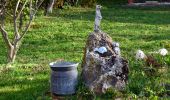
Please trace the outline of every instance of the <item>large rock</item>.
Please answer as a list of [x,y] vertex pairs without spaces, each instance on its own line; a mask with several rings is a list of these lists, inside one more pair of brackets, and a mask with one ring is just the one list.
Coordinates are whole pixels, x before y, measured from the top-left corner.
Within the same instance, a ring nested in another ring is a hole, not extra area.
[[[110,36],[109,37],[106,33],[100,32],[94,32],[90,34],[87,41],[85,50],[84,55],[82,67],[83,68],[82,72],[82,76],[85,84],[90,90],[98,94],[105,93],[108,88],[114,88],[119,90],[123,90],[125,87],[127,82],[128,76],[128,71],[129,73],[128,66],[128,62],[121,57],[114,51],[115,49],[113,42]],[[105,48],[100,50],[100,48]],[[100,51],[104,50],[103,51],[103,52]]]

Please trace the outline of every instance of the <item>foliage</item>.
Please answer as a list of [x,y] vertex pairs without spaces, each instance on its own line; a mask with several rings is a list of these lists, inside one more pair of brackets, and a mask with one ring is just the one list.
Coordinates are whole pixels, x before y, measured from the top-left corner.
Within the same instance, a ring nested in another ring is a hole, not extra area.
[[[97,4],[106,5],[111,4],[115,5],[113,4],[123,4],[127,3],[127,0],[55,0],[54,7],[55,8],[63,8],[63,6],[75,6],[80,5],[84,7],[92,7],[96,5]],[[42,3],[42,7],[46,8],[48,6],[49,2],[49,0],[45,0],[43,4]]]
[[109,6],[108,5],[120,4],[124,4],[127,3],[127,0],[80,0],[80,4],[83,6],[90,7],[94,6],[96,4],[105,5]]
[[[14,8],[15,9],[16,4],[18,0],[6,0],[7,4],[6,7],[8,14],[12,15],[13,13]],[[25,16],[28,15],[29,9],[29,4],[28,2],[25,6],[26,9],[24,9]],[[19,9],[20,10],[22,5],[27,1],[29,0],[21,0],[19,6],[18,10]],[[38,0],[32,0],[34,5],[35,7],[37,2],[38,1],[40,0]]]
[[[64,4],[65,5],[75,6],[76,5],[78,1],[76,0],[55,0],[54,4],[54,8],[63,8]],[[42,4],[42,8],[46,8],[49,3],[49,0],[44,0],[44,3]]]
[[[0,69],[0,99],[5,100],[33,100],[41,98],[47,100],[52,98],[43,94],[50,89],[50,85],[49,87],[50,69],[48,63],[62,58],[68,61],[80,62],[81,63],[83,55],[84,50],[85,42],[89,33],[93,31],[95,9],[89,8],[74,8],[60,10],[56,10],[50,17],[41,16],[41,12],[39,12],[39,16],[35,18],[35,23],[32,24],[18,53],[15,64],[12,66],[15,68],[8,68],[4,67],[5,59],[6,54],[4,54],[5,50],[5,46],[0,36],[0,63],[1,64]],[[112,37],[114,41],[120,42],[121,52],[124,57],[128,59],[130,68],[129,81],[126,89],[122,96],[120,92],[120,94],[115,91],[111,91],[103,96],[103,100],[113,99],[111,95],[120,95],[120,98],[135,99],[141,99],[145,100],[150,99],[167,99],[165,91],[169,91],[164,88],[163,84],[170,84],[170,68],[170,54],[163,58],[154,56],[162,63],[166,62],[167,72],[150,75],[146,73],[145,68],[151,66],[145,66],[145,62],[135,60],[135,51],[140,49],[148,53],[159,50],[159,49],[164,47],[170,52],[169,42],[170,44],[170,35],[169,31],[170,27],[170,9],[168,8],[124,8],[115,5],[111,8],[103,7],[102,12],[103,19],[101,25],[101,29]],[[80,84],[78,86],[78,91],[76,95],[70,96],[66,98],[72,99],[76,99],[83,96],[86,100],[90,96],[100,100],[100,97],[94,95],[87,90],[81,82],[83,80],[79,80]],[[8,31],[13,32],[10,24],[9,23],[7,27]],[[81,72],[81,68],[79,65],[79,75]]]
[[98,0],[82,0],[81,3],[82,6],[91,7],[95,5],[97,1]]
[[106,1],[102,0],[98,0],[98,2],[104,2],[102,3],[106,2],[110,3],[108,2],[116,4],[127,3],[129,1],[127,0],[108,0]]

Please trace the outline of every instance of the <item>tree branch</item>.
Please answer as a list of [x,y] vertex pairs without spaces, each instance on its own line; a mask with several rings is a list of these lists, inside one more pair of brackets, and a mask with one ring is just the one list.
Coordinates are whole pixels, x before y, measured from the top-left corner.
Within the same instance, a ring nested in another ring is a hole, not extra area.
[[8,34],[2,26],[2,24],[0,27],[3,38],[8,47],[11,48],[12,46],[12,45],[8,37]]
[[18,38],[20,38],[20,35],[18,31],[17,22],[16,16],[14,14],[13,18],[14,16],[13,22],[14,20],[13,24],[14,22],[14,42],[17,41]]
[[3,1],[2,1],[0,5],[1,9],[0,7],[0,16],[3,16],[5,8],[5,7],[7,4],[7,2]]
[[[42,0],[37,7],[37,9],[35,10],[36,11],[31,14],[33,15],[30,15],[30,19],[27,25],[26,26],[25,30],[23,32],[18,40],[19,41],[24,37],[30,26],[32,21],[33,21],[34,17],[38,10],[38,9],[43,2],[45,0]],[[29,9],[32,10],[32,8]],[[32,7],[31,5],[30,7]]]
[[13,15],[6,11],[6,15],[7,14],[11,17],[13,18]]
[[22,39],[28,30],[30,26],[32,21],[33,21],[33,18],[31,18],[31,19],[26,26],[25,30],[23,32],[18,40],[19,41]]
[[14,38],[14,42],[13,40],[14,43],[17,42],[17,39],[20,38],[20,34],[18,33],[17,22],[17,13],[20,2],[20,0],[18,0],[14,11],[13,19],[14,23],[13,21],[14,25],[14,35],[15,33]]
[[31,19],[33,15],[33,11],[31,10],[33,10],[32,5],[32,0],[30,0],[30,9],[29,7],[30,11],[30,19]]
[[18,0],[17,3],[17,4],[14,11],[14,15],[16,18],[16,14],[20,3],[20,0]]
[[0,10],[0,19],[1,23],[0,24],[0,28],[2,35],[3,38],[8,47],[11,48],[12,46],[12,45],[8,37],[8,34],[3,27],[4,27],[4,25],[5,17],[4,19],[5,13],[5,7],[7,3],[8,2],[3,1],[5,2],[2,2]]
[[22,5],[21,9],[18,14],[16,18],[17,19],[18,19],[22,12],[25,7],[26,3],[27,5],[27,0],[26,0],[24,4]]

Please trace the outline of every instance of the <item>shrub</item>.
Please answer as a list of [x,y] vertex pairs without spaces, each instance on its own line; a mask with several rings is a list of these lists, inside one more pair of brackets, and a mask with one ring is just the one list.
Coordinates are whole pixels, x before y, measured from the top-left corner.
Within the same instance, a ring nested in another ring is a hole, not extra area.
[[106,5],[120,4],[124,4],[128,2],[127,0],[81,0],[80,3],[82,6],[89,6],[87,7],[92,6],[94,6],[97,2],[97,4]]

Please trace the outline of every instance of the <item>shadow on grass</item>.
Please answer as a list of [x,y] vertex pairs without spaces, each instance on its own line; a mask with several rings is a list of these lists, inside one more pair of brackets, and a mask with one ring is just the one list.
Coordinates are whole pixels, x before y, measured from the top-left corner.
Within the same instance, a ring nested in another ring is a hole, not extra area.
[[0,100],[36,100],[37,98],[42,99],[42,96],[43,98],[45,92],[49,91],[49,73],[47,70],[47,68],[39,66],[32,66],[30,67],[26,66],[25,68],[21,68],[24,66],[19,66],[21,67],[17,67],[14,69],[10,69],[1,71],[1,75],[0,80],[1,78],[0,87]]
[[[4,41],[2,39],[2,43],[0,40],[1,44],[0,42],[0,64],[6,64],[7,62],[7,56],[6,58],[7,54],[7,49],[6,49]],[[1,39],[1,38],[0,37],[0,39]]]
[[136,35],[132,34],[134,35],[130,34],[116,34],[116,36],[121,37],[128,38],[130,40],[142,40],[147,42],[148,41],[154,41],[158,40],[156,41],[166,40],[170,40],[170,34],[163,34],[159,33],[161,34],[153,34],[141,35],[143,34],[139,35]]
[[[143,24],[160,25],[170,24],[170,11],[169,9],[170,7],[161,7],[155,8],[157,7],[147,8],[130,8],[118,6],[114,6],[111,8],[105,8],[101,10],[103,18],[103,20],[105,20],[113,22],[130,23],[135,23],[139,24],[139,23]],[[94,21],[95,15],[95,8],[92,9],[94,9],[92,12],[92,10],[82,11],[81,10],[77,11],[72,11],[70,12],[66,10],[64,10],[62,11],[67,13],[55,14],[50,15],[54,17],[65,18],[67,20],[79,20],[90,21]]]
[[[37,80],[33,81],[28,81],[24,83],[26,84],[21,83],[17,84],[14,84],[11,86],[12,89],[6,90],[8,91],[1,91],[0,94],[0,99],[3,100],[34,100],[38,98],[38,97],[42,97],[47,90],[48,90],[49,86],[46,85],[48,84],[47,81],[49,80]],[[19,90],[13,91],[13,86],[15,86],[16,85],[20,85],[22,87],[27,86],[27,88],[24,88]],[[8,87],[8,85],[5,86]]]

